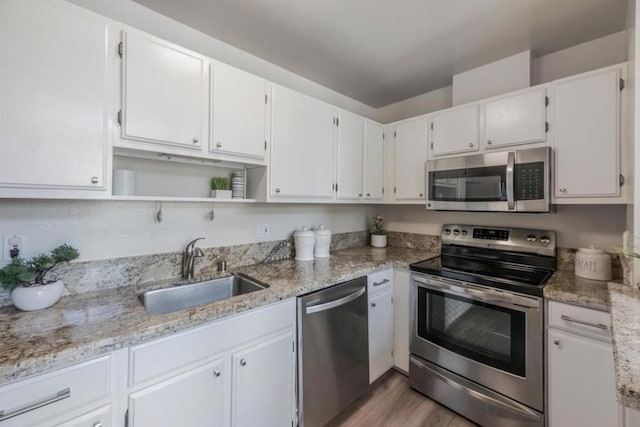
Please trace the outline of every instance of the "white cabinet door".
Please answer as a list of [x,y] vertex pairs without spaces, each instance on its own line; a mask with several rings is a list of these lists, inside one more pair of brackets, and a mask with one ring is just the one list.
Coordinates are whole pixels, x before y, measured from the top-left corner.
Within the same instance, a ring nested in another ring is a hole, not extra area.
[[493,148],[511,145],[544,142],[546,138],[546,92],[544,88],[539,88],[527,92],[494,100],[484,104],[484,121],[485,137],[483,143],[485,148]]
[[578,426],[585,427],[617,426],[619,413],[616,398],[613,352],[611,344],[548,328],[548,353],[549,365],[548,369],[549,421],[550,427]]
[[124,32],[123,37],[122,84],[122,138],[162,144],[166,144],[200,150],[202,142],[207,136],[206,129],[208,121],[209,86],[208,77],[209,63],[204,57],[154,37],[138,32]]
[[479,148],[478,137],[478,104],[456,108],[433,114],[430,121],[430,132],[431,136],[430,141],[430,152],[433,156],[437,156],[457,153],[477,151]]
[[394,361],[393,355],[394,347],[394,325],[393,292],[392,288],[369,296],[368,320],[369,340],[369,379],[371,383],[394,366]]
[[263,159],[266,148],[266,84],[264,80],[256,76],[223,64],[216,63],[212,68],[212,109],[210,151],[215,152],[235,154]]
[[258,426],[287,426],[291,425],[293,418],[295,356],[294,335],[292,330],[275,337],[259,343],[245,350],[237,352],[232,355],[232,367],[233,371],[231,425],[251,427]]
[[409,346],[410,324],[410,303],[409,299],[410,283],[410,276],[409,271],[397,269],[394,269],[394,348],[394,362],[396,367],[405,372],[408,372],[409,366]]
[[331,106],[288,89],[277,86],[273,88],[272,105],[271,194],[274,197],[333,199],[335,192],[335,170],[334,166],[335,142],[335,129],[336,109]]
[[342,112],[339,114],[338,133],[337,168],[338,172],[337,179],[338,186],[337,195],[337,199],[357,200],[363,197],[363,184],[364,138],[364,119],[348,113]]
[[614,197],[620,195],[619,174],[620,119],[619,108],[619,99],[620,93],[619,84],[620,72],[618,68],[602,71],[564,80],[556,84],[554,92],[555,106],[555,144],[556,197]]
[[108,141],[108,53],[111,48],[108,44],[109,27],[105,19],[63,2],[4,0],[0,4],[0,39],[3,45],[0,60],[0,137],[3,147],[0,157],[0,187],[104,190],[106,177],[106,149]]
[[384,128],[380,125],[367,121],[365,125],[365,158],[364,163],[365,167],[364,174],[364,195],[367,200],[383,200],[384,174]]
[[222,426],[224,422],[224,380],[225,376],[223,359],[218,359],[200,367],[191,370],[131,394],[129,398],[129,426],[134,427],[173,427],[177,426],[208,427]]
[[112,425],[111,419],[112,409],[111,405],[110,405],[94,410],[88,413],[58,425],[56,427],[111,427]]
[[396,200],[420,200],[424,199],[425,187],[425,169],[427,157],[426,136],[426,118],[422,118],[397,124],[395,131],[395,186],[394,191]]

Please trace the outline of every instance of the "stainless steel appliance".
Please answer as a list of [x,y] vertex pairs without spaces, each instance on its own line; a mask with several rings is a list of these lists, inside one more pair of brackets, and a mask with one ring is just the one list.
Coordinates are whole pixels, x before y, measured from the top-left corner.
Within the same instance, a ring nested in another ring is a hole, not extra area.
[[411,265],[411,328],[409,380],[411,386],[483,426],[500,427],[544,426],[544,324],[542,290],[544,285],[555,269],[555,232],[547,231],[459,225],[444,225],[440,256]]
[[527,212],[547,212],[551,211],[550,170],[551,147],[540,148],[472,155],[428,161],[426,166],[427,198],[427,210],[482,211]]
[[369,383],[367,280],[363,277],[303,296],[298,298],[298,392],[299,416],[301,425],[305,427],[318,427],[323,426],[356,399],[367,392]]

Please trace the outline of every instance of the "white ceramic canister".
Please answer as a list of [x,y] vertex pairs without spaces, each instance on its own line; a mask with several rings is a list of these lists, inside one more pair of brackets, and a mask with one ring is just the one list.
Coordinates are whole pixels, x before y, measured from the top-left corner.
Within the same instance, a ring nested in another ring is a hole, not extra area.
[[605,251],[591,246],[588,248],[579,248],[575,257],[575,275],[579,277],[595,280],[609,281],[612,277],[611,258],[609,254]]
[[294,233],[295,260],[300,261],[313,261],[314,259],[315,233],[306,226],[299,230]]
[[324,225],[319,225],[315,231],[315,248],[314,252],[315,258],[326,258],[330,257],[330,252],[331,238],[332,234],[330,230],[325,228]]
[[116,169],[113,173],[113,195],[136,196],[136,172],[132,170]]

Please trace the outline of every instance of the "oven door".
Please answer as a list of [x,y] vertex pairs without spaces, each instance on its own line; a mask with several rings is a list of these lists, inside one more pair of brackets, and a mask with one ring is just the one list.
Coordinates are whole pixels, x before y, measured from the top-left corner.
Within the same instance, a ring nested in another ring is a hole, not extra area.
[[543,319],[541,298],[508,292],[469,284],[445,278],[416,273],[412,273],[411,296],[411,353],[419,357],[533,408],[543,411]]

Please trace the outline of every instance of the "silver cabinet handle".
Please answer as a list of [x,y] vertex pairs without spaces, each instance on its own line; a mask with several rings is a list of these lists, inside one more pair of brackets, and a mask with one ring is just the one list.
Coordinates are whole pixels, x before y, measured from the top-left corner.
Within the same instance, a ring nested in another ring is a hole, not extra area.
[[487,140],[487,145],[491,145],[492,143],[492,141],[491,140]]
[[217,148],[221,148],[222,147],[222,143],[221,142],[217,142],[216,145]]
[[566,315],[561,315],[561,319],[565,321],[579,324],[596,328],[603,330],[608,330],[608,326],[600,323],[596,323],[577,319],[571,317]]
[[358,196],[361,197],[364,195],[361,193],[359,193]]
[[245,359],[241,359],[240,361],[240,365],[242,366],[246,366],[247,363]]
[[93,425],[93,427],[102,427],[102,422],[100,421],[96,422]]
[[67,398],[71,398],[71,388],[66,388],[59,391],[52,396],[43,399],[17,408],[11,411],[0,410],[0,422],[14,417],[37,409],[54,403]]
[[423,193],[420,193],[419,196],[420,197],[422,198],[423,197]]
[[97,184],[99,181],[97,176],[93,176],[91,179],[91,183],[93,184]]
[[367,193],[366,196],[369,197],[370,197],[370,193]]
[[376,306],[376,304],[375,303],[371,303],[371,307],[375,308]]
[[389,279],[385,279],[387,278],[383,279],[382,281],[378,282],[374,282],[373,285],[375,287],[380,286],[384,284],[389,283]]
[[560,344],[560,340],[558,339],[554,339],[553,342],[554,345],[559,346]]
[[214,369],[214,371],[213,372],[215,377],[220,377],[221,373],[222,372],[218,369]]
[[475,144],[471,143],[470,142],[469,147],[473,148],[471,147],[474,147],[474,145]]
[[281,192],[280,188],[276,188],[275,191],[275,193],[280,193]]
[[562,193],[566,193],[568,192],[566,188],[561,188],[558,190]]

